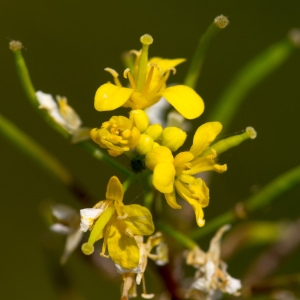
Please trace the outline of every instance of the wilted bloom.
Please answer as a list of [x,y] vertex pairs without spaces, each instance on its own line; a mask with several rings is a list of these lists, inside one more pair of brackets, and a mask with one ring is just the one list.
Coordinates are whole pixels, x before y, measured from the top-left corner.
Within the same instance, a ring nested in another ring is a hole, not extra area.
[[164,59],[156,57],[148,60],[148,49],[153,40],[150,35],[146,34],[141,37],[141,42],[143,46],[141,52],[134,52],[137,55],[134,70],[126,69],[123,76],[129,80],[130,87],[123,87],[119,81],[117,72],[109,68],[105,69],[113,75],[115,84],[107,83],[100,86],[97,91],[95,97],[95,109],[99,111],[109,111],[121,107],[129,107],[132,109],[143,109],[151,106],[159,101],[163,97],[181,114],[188,119],[193,119],[201,115],[204,109],[204,104],[202,99],[194,90],[187,86],[181,85],[177,85],[166,87],[166,83],[171,71],[179,64],[186,60],[184,59]]
[[76,248],[80,242],[83,234],[80,229],[80,215],[77,210],[73,209],[74,208],[62,204],[52,205],[52,213],[55,219],[55,223],[49,228],[53,231],[62,234],[67,235],[66,243],[65,248],[63,254],[61,258],[61,263],[64,264],[67,260],[70,255]]
[[[122,276],[124,281],[122,295],[121,300],[126,300],[130,297],[136,297],[136,284],[140,284],[143,280],[143,292],[142,297],[146,299],[154,298],[154,294],[147,294],[146,289],[144,275],[148,262],[148,258],[154,260],[157,265],[165,265],[168,261],[168,246],[164,243],[162,235],[159,231],[153,235],[148,238],[146,243],[143,243],[143,236],[135,236],[138,245],[140,250],[140,259],[139,263],[137,267],[131,270],[123,268],[116,264],[117,270]],[[153,248],[156,248],[156,253],[152,254],[151,252]],[[136,276],[136,280],[134,280],[135,274]]]
[[174,157],[171,152],[167,147],[160,146],[147,153],[145,163],[147,167],[153,171],[153,184],[155,188],[165,195],[166,200],[171,207],[178,210],[182,207],[177,203],[175,190],[185,200],[192,206],[195,212],[197,224],[202,227],[205,223],[204,218],[203,208],[207,206],[209,202],[209,190],[204,181],[200,178],[193,176],[202,172],[212,170],[219,172],[226,172],[226,165],[220,165],[215,163],[216,153],[212,148],[211,153],[203,155],[204,152],[213,141],[221,130],[223,126],[218,122],[210,122],[203,125],[198,128],[195,134],[192,147],[189,151],[181,152]]
[[106,194],[106,200],[100,201],[92,208],[83,209],[80,211],[81,217],[81,230],[85,232],[89,229],[91,232],[87,243],[82,244],[82,250],[84,254],[89,255],[94,252],[94,244],[98,239],[104,238],[100,255],[106,257],[106,247],[108,247],[109,257],[117,264],[126,269],[133,269],[138,266],[140,258],[140,253],[138,245],[134,237],[136,235],[149,235],[153,233],[154,227],[151,214],[147,208],[135,204],[127,205],[123,205],[123,188],[117,177],[113,176],[108,182]]
[[228,293],[238,297],[241,286],[241,281],[232,277],[227,273],[227,264],[220,259],[220,246],[221,238],[225,231],[229,230],[230,226],[226,225],[221,227],[211,241],[208,252],[206,253],[197,247],[187,253],[186,261],[187,265],[191,265],[197,269],[193,282],[188,291],[187,296],[189,298],[200,300],[212,300],[221,298],[222,293]]
[[89,133],[90,129],[81,127],[82,122],[79,116],[72,107],[68,105],[67,98],[58,96],[56,97],[57,103],[54,99],[51,94],[47,94],[40,91],[36,91],[36,96],[40,104],[39,109],[45,109],[53,120],[62,127],[68,132],[72,135],[72,142],[76,143],[85,140],[89,138]]
[[108,149],[108,153],[112,156],[118,156],[136,146],[139,141],[140,137],[140,132],[136,126],[135,128],[133,121],[123,116],[112,116],[110,120],[103,123],[100,129],[96,128],[92,129],[90,134],[93,141],[99,145],[100,147]]

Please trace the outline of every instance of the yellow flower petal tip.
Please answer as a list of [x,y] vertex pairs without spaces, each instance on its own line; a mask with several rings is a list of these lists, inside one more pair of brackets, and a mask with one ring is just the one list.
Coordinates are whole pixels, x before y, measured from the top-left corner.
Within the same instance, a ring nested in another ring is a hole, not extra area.
[[182,115],[187,119],[194,119],[198,117],[203,113],[204,109],[204,103],[202,99],[194,90],[187,86],[181,85],[178,85],[169,87],[162,91],[162,96]]
[[94,105],[95,109],[98,111],[110,111],[120,107],[129,99],[134,90],[114,85],[110,83],[106,83],[106,84],[101,85],[96,92],[95,96]]
[[91,255],[94,251],[94,246],[92,244],[88,243],[84,243],[81,248],[82,252],[86,255]]

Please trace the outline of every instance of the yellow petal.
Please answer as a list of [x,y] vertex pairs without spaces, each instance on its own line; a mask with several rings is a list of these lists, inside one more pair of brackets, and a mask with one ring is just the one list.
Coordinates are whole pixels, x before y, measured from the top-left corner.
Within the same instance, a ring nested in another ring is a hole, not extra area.
[[173,164],[168,162],[161,162],[163,163],[158,163],[154,169],[153,176],[153,184],[156,189],[162,193],[170,193],[173,191],[174,187],[174,181],[176,172]]
[[158,57],[154,57],[150,59],[148,64],[155,64],[159,66],[160,71],[164,73],[165,72],[170,69],[173,68],[182,63],[187,60],[183,58],[173,59],[165,59]]
[[101,85],[96,92],[94,103],[95,109],[99,111],[108,111],[113,110],[122,106],[130,97],[134,90],[129,88],[120,87],[112,84],[110,83],[106,83],[108,84]]
[[124,201],[123,200],[123,196],[124,194],[123,187],[119,180],[116,176],[114,176],[110,178],[110,179],[107,186],[106,197],[107,200],[112,200],[120,202]]
[[174,209],[180,209],[183,207],[177,203],[176,199],[176,195],[175,190],[173,192],[169,193],[165,193],[164,195],[167,202],[169,206],[170,206]]
[[[180,196],[190,204],[194,210],[196,218],[196,221],[199,227],[200,227],[204,226],[205,222],[204,217],[204,213],[202,208],[208,204],[208,198],[202,200],[202,201],[198,199],[194,199],[192,193],[194,191],[190,191],[187,186],[183,184],[178,180],[175,182],[176,190]],[[202,181],[206,188],[207,188],[204,182]]]
[[131,237],[125,233],[125,226],[122,220],[120,220],[115,222],[110,226],[109,233],[107,240],[108,250],[110,257],[114,262],[123,268],[132,269],[138,266],[140,256],[139,249],[135,240],[134,237]]
[[202,99],[194,90],[187,86],[181,85],[175,85],[177,86],[172,86],[165,89],[161,93],[164,98],[182,115],[187,119],[193,119],[199,117],[203,113],[204,109],[204,103]]
[[173,163],[174,158],[173,157],[172,153],[169,148],[162,146],[158,146],[160,147],[156,147],[151,151],[146,154],[145,163],[147,167],[151,170],[155,169],[154,168],[158,163],[165,162]]
[[177,154],[174,159],[174,164],[175,168],[181,167],[183,168],[186,163],[191,161],[194,157],[194,155],[190,152],[188,151],[184,151]]
[[219,122],[207,122],[199,127],[196,132],[193,139],[193,144],[190,150],[194,155],[195,156],[197,156],[201,154],[215,139],[222,129],[222,124]]
[[154,225],[152,220],[152,216],[149,210],[146,208],[140,205],[134,204],[130,205],[126,205],[121,208],[121,209],[123,213],[128,215],[124,220],[124,222],[127,228],[129,228],[133,235],[149,235],[153,233],[154,231]]

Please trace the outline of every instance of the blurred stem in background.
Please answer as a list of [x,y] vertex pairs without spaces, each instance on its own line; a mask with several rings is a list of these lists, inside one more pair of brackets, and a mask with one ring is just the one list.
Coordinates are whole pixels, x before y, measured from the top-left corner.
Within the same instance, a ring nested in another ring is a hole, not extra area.
[[212,41],[222,29],[226,27],[229,23],[228,19],[225,16],[221,15],[217,17],[213,21],[199,40],[195,53],[191,61],[186,77],[184,81],[184,85],[190,86],[191,88],[195,89],[196,85],[201,73],[203,63],[209,47]]
[[242,69],[238,73],[231,83],[228,85],[210,113],[207,118],[208,121],[218,121],[223,124],[223,128],[228,129],[233,119],[242,103],[249,94],[251,90],[255,87],[269,75],[282,65],[299,45],[299,32],[295,32],[294,36],[290,33],[289,37],[271,46],[252,60]]
[[237,204],[234,210],[229,210],[226,212],[208,222],[203,228],[198,228],[191,232],[190,237],[194,240],[198,240],[208,234],[215,231],[223,225],[226,224],[230,224],[246,217],[248,212],[250,213],[263,207],[269,204],[276,199],[300,183],[300,166],[298,166],[285,173],[280,175],[264,187],[258,192],[252,196],[242,203],[241,202]]
[[45,149],[37,143],[29,136],[16,127],[15,125],[5,118],[0,114],[0,134],[12,143],[15,147],[34,161],[41,167],[49,174],[57,180],[59,181],[78,198],[81,202],[86,203],[91,201],[92,197],[82,186],[74,177],[70,171],[59,161],[51,154]]

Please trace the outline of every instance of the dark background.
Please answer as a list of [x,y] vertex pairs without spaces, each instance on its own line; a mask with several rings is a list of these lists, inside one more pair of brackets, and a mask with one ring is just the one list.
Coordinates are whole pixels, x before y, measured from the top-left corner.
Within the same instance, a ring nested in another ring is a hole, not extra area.
[[[92,193],[103,199],[108,178],[115,174],[113,170],[95,160],[79,148],[71,146],[41,120],[27,102],[15,71],[13,56],[7,46],[11,39],[21,40],[25,48],[23,53],[36,89],[55,95],[65,95],[81,117],[85,126],[98,127],[109,116],[95,111],[93,107],[94,94],[99,85],[111,78],[103,69],[107,67],[115,68],[121,75],[123,70],[120,55],[123,51],[140,48],[139,37],[146,32],[154,36],[154,43],[150,49],[150,56],[159,56],[169,58],[185,57],[190,59],[200,36],[217,15],[222,14],[230,18],[230,26],[221,32],[210,48],[197,89],[206,103],[206,113],[210,111],[221,93],[239,69],[253,57],[270,45],[284,38],[290,28],[300,27],[300,0],[279,1],[246,0],[242,1],[230,0],[149,1],[141,0],[89,1],[71,0],[0,0],[0,66],[1,73],[0,112],[52,152],[75,174]],[[250,125],[258,131],[258,138],[222,155],[221,162],[227,163],[229,168],[225,174],[213,176],[211,187],[211,204],[205,211],[207,220],[229,208],[238,201],[245,199],[272,179],[299,164],[299,111],[300,107],[299,84],[300,53],[296,50],[285,64],[278,69],[250,93],[229,129],[228,133],[235,133]],[[58,253],[62,252],[63,242],[60,236],[50,235],[41,212],[41,205],[47,201],[65,203],[79,207],[75,200],[62,186],[16,149],[6,140],[0,136],[1,153],[0,160],[1,200],[0,217],[1,242],[0,259],[0,281],[1,299],[57,299],[48,270],[57,268],[51,255],[43,250],[45,241],[60,241]],[[82,261],[79,255],[73,255],[64,270],[70,277],[70,284],[76,285],[83,295],[81,299],[105,299],[108,295],[112,299],[117,299],[119,294],[119,280],[115,286]],[[299,186],[282,197],[271,206],[251,218],[277,220],[294,219],[299,216]],[[177,68],[177,75],[170,80],[181,82],[189,64],[185,63]],[[296,254],[289,263],[292,271],[296,271],[294,261]],[[201,118],[193,123],[199,127]],[[58,277],[54,278],[58,282],[65,283]],[[240,277],[236,267],[236,272],[233,276]]]

